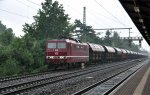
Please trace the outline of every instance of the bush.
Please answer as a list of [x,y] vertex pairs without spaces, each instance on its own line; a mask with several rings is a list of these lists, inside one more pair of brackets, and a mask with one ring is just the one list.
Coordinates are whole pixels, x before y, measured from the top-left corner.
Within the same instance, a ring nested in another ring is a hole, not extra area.
[[10,57],[5,61],[7,62],[2,63],[0,66],[0,75],[2,76],[6,76],[10,75],[19,74],[22,69],[21,68],[18,64],[18,61],[15,59]]

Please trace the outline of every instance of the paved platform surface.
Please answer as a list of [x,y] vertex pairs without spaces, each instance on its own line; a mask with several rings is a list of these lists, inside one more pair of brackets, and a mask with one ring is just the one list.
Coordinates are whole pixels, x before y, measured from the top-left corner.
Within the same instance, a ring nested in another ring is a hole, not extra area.
[[[142,95],[150,95],[150,71],[149,69],[149,74],[145,85],[143,90]],[[150,67],[149,68],[150,70]]]
[[109,95],[150,95],[150,61],[147,61],[148,64],[142,67],[140,70],[127,80],[113,92]]

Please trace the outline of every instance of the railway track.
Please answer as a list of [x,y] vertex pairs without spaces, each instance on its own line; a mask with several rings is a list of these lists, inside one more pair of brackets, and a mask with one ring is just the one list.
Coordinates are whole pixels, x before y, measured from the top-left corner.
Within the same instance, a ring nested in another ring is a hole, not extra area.
[[[27,74],[23,75],[16,75],[12,76],[0,77],[0,83],[4,83],[8,81],[16,81],[14,80],[18,81],[20,79],[28,78],[32,77],[36,77],[48,74],[53,74],[57,75],[58,71],[49,71],[51,72],[46,72],[42,73],[44,72],[40,73]],[[76,70],[78,71],[74,71],[76,72],[80,72],[82,70]],[[96,68],[94,67],[90,68],[92,69]],[[122,63],[128,62],[129,61],[126,61]],[[133,61],[137,61],[135,60],[130,60]],[[116,61],[116,63],[117,63],[117,62]],[[119,62],[118,61],[118,63],[119,63]],[[108,64],[107,63],[107,65],[108,65]],[[61,72],[62,72],[62,71],[61,70]],[[64,71],[63,72],[64,74]]]
[[0,82],[5,82],[19,79],[24,78],[30,77],[37,76],[41,75],[45,73],[46,74],[50,72],[45,72],[43,73],[38,73],[28,74],[20,75],[16,75],[10,76],[0,77]]
[[147,64],[144,63],[142,64],[140,64],[129,68],[123,71],[119,72],[104,79],[99,81],[98,82],[87,87],[77,92],[72,94],[73,95],[82,95],[80,94],[85,95],[107,95],[109,94],[121,84],[128,78],[137,72],[141,68]]
[[[57,75],[59,76],[54,76],[46,78],[34,80],[32,80],[25,82],[21,82],[16,84],[3,86],[4,87],[0,87],[0,94],[6,95],[8,94],[12,94],[23,93],[28,92],[35,89],[51,84],[53,84],[60,81],[66,80],[71,78],[76,77],[90,73],[95,72],[97,71],[106,69],[111,68],[114,66],[121,65],[125,63],[121,63],[121,64],[114,65],[114,64],[108,66],[102,67],[101,66],[97,67],[89,68],[91,69],[81,70],[65,74]],[[39,75],[36,75],[33,77],[37,76]],[[30,76],[28,77],[32,77],[34,76]],[[15,80],[15,77],[14,79],[11,80]],[[16,78],[16,79],[20,79],[18,78]],[[19,77],[21,78],[23,77]],[[7,79],[6,81],[8,81]]]
[[[42,94],[42,91],[49,93],[49,95],[70,95],[74,93],[79,91],[80,90],[85,88],[91,85],[92,84],[94,84],[99,81],[112,75],[113,74],[117,73],[131,67],[132,66],[137,64],[137,63],[138,62],[132,62],[134,63],[126,64],[125,64],[121,66],[115,67],[108,69],[103,70],[98,72],[95,72],[80,76],[73,79],[68,80],[60,82],[52,86],[52,85],[47,86],[37,90],[35,91],[39,91],[40,94],[40,90]],[[37,93],[33,94],[31,95],[36,95]],[[139,64],[140,64],[142,63],[138,63]]]

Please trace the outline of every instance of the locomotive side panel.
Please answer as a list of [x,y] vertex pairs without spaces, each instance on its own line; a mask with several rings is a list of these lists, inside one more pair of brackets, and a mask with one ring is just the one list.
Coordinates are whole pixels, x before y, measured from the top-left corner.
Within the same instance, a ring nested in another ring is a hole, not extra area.
[[88,62],[89,58],[89,52],[88,54],[89,48],[86,44],[78,43],[74,43],[72,44],[71,45],[71,51],[70,55],[71,59],[70,62],[74,63],[72,62],[86,62],[84,63]]

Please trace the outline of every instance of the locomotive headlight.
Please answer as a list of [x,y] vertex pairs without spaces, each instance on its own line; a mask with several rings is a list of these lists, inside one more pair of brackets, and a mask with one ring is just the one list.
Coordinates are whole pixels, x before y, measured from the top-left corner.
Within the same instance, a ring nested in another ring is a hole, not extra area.
[[60,56],[60,59],[63,59],[64,57],[65,56]]
[[64,60],[65,59],[68,57],[64,56]]
[[47,57],[50,59],[51,59],[55,58],[52,56]]
[[50,59],[50,56],[46,56],[46,59]]

